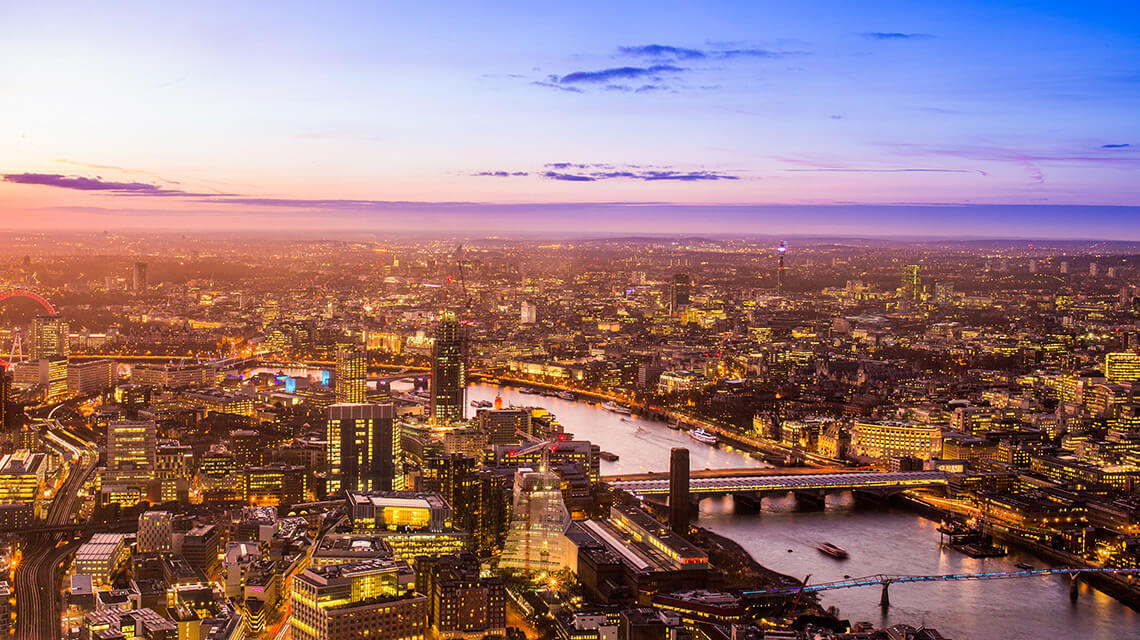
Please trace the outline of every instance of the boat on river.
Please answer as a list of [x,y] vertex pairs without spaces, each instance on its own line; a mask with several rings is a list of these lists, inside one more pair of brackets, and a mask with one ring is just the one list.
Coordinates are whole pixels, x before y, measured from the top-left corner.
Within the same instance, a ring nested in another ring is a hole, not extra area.
[[575,396],[572,392],[563,390],[562,391],[558,391],[556,395],[561,399],[571,401],[575,400]]
[[828,542],[824,542],[817,545],[817,548],[820,552],[837,559],[847,559],[849,556],[848,552],[843,548]]
[[629,408],[612,402],[606,402],[600,406],[608,411],[625,415],[631,415],[633,411]]
[[707,431],[702,428],[698,428],[688,432],[689,437],[692,439],[707,445],[714,446],[718,443],[718,439],[716,435]]

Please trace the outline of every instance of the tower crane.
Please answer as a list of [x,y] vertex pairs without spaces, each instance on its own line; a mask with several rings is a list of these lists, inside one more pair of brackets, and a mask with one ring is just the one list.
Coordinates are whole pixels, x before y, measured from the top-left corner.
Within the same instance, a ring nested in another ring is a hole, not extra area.
[[464,318],[463,320],[465,324],[470,324],[471,320],[471,312],[472,302],[465,283],[465,274],[463,260],[463,245],[459,244],[456,250],[456,258],[457,270],[461,292],[463,297],[464,313]]

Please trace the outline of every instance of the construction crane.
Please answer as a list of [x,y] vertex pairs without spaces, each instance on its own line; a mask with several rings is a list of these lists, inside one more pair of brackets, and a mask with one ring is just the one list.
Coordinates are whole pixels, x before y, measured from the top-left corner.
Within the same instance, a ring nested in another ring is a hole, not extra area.
[[471,319],[471,312],[472,302],[465,283],[465,274],[463,260],[463,247],[460,243],[456,250],[456,260],[458,276],[461,290],[463,296],[464,312],[463,322],[470,325]]

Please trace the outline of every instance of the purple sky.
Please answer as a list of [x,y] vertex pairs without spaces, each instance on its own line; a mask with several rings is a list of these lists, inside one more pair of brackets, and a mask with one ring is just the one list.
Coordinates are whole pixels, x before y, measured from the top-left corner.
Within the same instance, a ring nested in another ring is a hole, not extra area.
[[368,228],[505,233],[523,231],[705,232],[1140,238],[1140,11],[1135,3],[989,2],[885,2],[869,4],[815,3],[692,2],[535,4],[339,3],[332,8],[300,3],[6,4],[0,13],[0,227],[50,229]]

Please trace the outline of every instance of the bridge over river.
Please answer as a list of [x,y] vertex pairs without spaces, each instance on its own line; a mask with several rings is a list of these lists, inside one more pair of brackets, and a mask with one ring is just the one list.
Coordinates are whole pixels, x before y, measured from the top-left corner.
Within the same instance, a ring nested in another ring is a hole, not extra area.
[[[717,470],[694,471],[690,475],[689,494],[755,494],[817,491],[870,490],[887,493],[916,488],[943,487],[948,481],[943,471],[908,471],[888,472],[833,469],[808,469],[801,472],[790,472],[785,469],[723,469]],[[601,477],[612,487],[637,495],[667,495],[669,491],[669,472]]]

